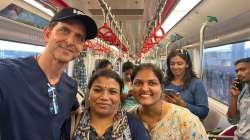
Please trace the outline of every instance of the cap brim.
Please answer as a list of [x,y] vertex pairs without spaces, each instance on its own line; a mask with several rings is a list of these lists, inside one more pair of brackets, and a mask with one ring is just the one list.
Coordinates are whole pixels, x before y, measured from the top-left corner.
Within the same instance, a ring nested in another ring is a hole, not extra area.
[[86,40],[93,39],[97,36],[97,26],[94,20],[88,16],[86,15],[73,15],[75,16],[71,16],[60,18],[53,21],[60,21],[68,19],[74,19],[78,20],[86,27],[87,33]]

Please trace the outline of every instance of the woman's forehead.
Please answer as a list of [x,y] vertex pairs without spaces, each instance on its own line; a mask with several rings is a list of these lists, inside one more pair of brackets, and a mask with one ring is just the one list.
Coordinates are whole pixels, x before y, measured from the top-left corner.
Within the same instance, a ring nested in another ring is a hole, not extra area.
[[185,61],[181,56],[177,55],[175,56],[170,59],[170,62],[175,61]]
[[117,81],[113,78],[109,77],[101,76],[99,77],[94,81],[92,86],[99,85],[100,86],[111,87],[116,88],[120,88],[120,86],[118,82],[119,81]]
[[141,69],[143,70],[139,70],[135,77],[135,79],[157,79],[158,80],[157,76],[155,74],[152,69]]

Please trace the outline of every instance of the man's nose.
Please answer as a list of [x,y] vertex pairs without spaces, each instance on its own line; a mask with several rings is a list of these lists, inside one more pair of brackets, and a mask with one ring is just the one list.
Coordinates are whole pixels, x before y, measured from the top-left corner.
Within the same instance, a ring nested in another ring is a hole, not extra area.
[[75,39],[73,35],[68,35],[67,38],[67,43],[70,44],[74,44],[75,43]]
[[241,72],[239,70],[236,74],[237,77],[240,77],[241,76]]

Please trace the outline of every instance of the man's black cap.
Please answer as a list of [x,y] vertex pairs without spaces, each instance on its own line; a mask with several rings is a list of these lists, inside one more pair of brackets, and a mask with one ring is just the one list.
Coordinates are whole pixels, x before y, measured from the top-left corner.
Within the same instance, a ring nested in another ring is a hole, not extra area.
[[87,31],[86,40],[95,38],[97,35],[97,26],[95,22],[92,18],[87,15],[82,11],[78,9],[74,8],[65,8],[55,14],[52,18],[50,22],[57,21],[62,21],[68,19],[76,19],[80,21],[86,28]]

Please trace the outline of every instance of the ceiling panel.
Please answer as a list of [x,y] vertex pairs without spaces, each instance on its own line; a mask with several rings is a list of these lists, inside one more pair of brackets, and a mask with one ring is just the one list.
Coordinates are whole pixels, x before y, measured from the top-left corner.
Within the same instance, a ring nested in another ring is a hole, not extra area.
[[183,36],[184,36],[182,43],[184,45],[190,44],[198,41],[199,39],[199,31],[202,25],[206,20],[207,15],[208,16],[213,16],[217,17],[218,21],[217,23],[212,23],[207,29],[204,35],[208,38],[206,39],[211,38],[222,35],[223,34],[232,32],[236,30],[243,29],[247,26],[249,25],[250,19],[248,18],[250,13],[249,14],[250,6],[249,8],[250,2],[250,1],[242,0],[203,0],[203,2],[201,3],[191,12],[178,24],[169,32],[166,38],[169,38],[171,34],[177,33]]
[[[182,43],[178,43],[184,45],[195,43],[199,40],[199,32],[200,28],[205,21],[207,16],[216,16],[218,19],[218,23],[213,23],[207,28],[205,36],[207,37],[207,39],[216,37],[231,32],[249,27],[250,23],[250,0],[204,0],[196,7],[175,26],[169,31],[165,37],[164,43],[168,42],[168,38],[169,38],[171,34],[178,34],[183,36]],[[111,8],[111,12],[115,15],[118,22],[122,23],[122,29],[125,35],[128,39],[132,51],[136,50],[135,47],[139,50],[142,46],[143,40],[149,24],[153,19],[157,6],[161,0],[106,0],[108,4]],[[71,6],[83,9],[93,16],[97,22],[99,27],[103,24],[104,20],[103,16],[98,0],[65,0]]]

